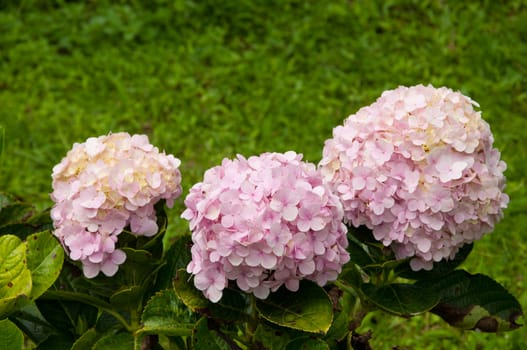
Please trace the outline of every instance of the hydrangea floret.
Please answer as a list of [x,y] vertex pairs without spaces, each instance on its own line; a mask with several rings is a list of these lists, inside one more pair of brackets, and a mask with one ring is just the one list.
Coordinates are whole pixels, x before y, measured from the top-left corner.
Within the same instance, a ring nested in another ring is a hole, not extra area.
[[164,198],[168,207],[172,207],[174,201],[181,193],[181,176],[178,168],[181,162],[172,155],[167,155],[149,143],[148,137],[144,135],[135,135],[131,136],[127,133],[114,133],[106,136],[92,137],[80,144],[76,143],[59,164],[53,168],[52,181],[53,190],[51,197],[55,203],[51,211],[54,227],[54,235],[57,236],[71,259],[82,262],[84,275],[91,279],[101,272],[107,276],[112,276],[118,271],[118,266],[126,260],[126,254],[115,246],[119,235],[127,226],[134,235],[153,236],[158,230],[154,205]]
[[302,155],[291,151],[284,153],[266,153],[248,158],[238,155],[235,160],[224,159],[222,164],[206,171],[203,182],[193,185],[185,201],[187,208],[182,215],[189,223],[192,234],[192,259],[186,270],[194,276],[194,284],[212,302],[219,301],[229,281],[234,281],[241,290],[263,299],[283,285],[290,291],[298,291],[300,279],[313,280],[321,286],[336,279],[342,267],[350,259],[347,250],[346,228],[343,222],[343,211],[339,200],[324,183],[315,165],[302,161]]
[[488,124],[474,108],[480,106],[468,97],[448,88],[418,85],[386,91],[371,105],[360,109],[357,113],[348,117],[343,124],[333,129],[333,138],[326,141],[319,167],[325,179],[343,203],[346,222],[356,226],[365,225],[372,230],[375,238],[393,249],[397,259],[412,257],[410,263],[413,270],[432,269],[433,262],[453,258],[461,246],[479,239],[486,233],[490,232],[503,215],[502,210],[507,206],[509,198],[504,192],[506,164],[500,160],[500,152],[493,147],[493,137]]

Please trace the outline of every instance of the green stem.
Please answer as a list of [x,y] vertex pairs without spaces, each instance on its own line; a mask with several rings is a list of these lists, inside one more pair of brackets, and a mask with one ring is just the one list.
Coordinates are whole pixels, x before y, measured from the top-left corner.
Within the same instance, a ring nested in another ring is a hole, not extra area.
[[338,281],[333,282],[338,288],[345,292],[349,293],[354,296],[355,300],[352,310],[350,310],[351,315],[352,313],[353,323],[349,326],[352,331],[360,327],[364,318],[371,310],[366,297],[360,288],[353,288],[337,280]]
[[248,335],[248,339],[247,339],[249,344],[253,344],[254,339],[254,335],[256,331],[258,324],[258,313],[256,307],[256,300],[254,296],[250,294],[250,305],[248,311],[248,316],[249,316],[248,320],[246,324],[246,334]]
[[132,329],[135,329],[139,328],[140,325],[139,318],[140,317],[137,309],[135,308],[131,308],[130,311],[130,315],[131,325]]
[[48,290],[41,297],[42,299],[55,300],[65,300],[76,301],[84,303],[95,307],[111,315],[119,321],[125,327],[127,331],[131,332],[135,331],[134,330],[133,326],[128,323],[123,316],[113,309],[111,305],[95,297],[86,294],[66,291]]
[[351,345],[352,341],[353,332],[349,332],[347,335],[346,340],[347,338],[346,343],[346,350],[354,350]]
[[354,288],[343,283],[338,280],[337,280],[333,282],[338,288],[344,291],[349,293],[355,297],[360,300],[364,300],[366,298],[360,289],[361,288]]
[[388,284],[390,280],[390,274],[391,270],[384,268],[383,269],[382,275],[382,279],[383,285],[384,285]]
[[141,337],[138,336],[134,334],[134,350],[141,350],[142,340],[141,342]]

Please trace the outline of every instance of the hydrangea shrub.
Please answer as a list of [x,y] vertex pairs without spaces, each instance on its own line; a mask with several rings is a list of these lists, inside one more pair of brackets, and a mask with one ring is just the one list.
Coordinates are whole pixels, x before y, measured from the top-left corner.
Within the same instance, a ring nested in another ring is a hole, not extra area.
[[232,280],[242,290],[263,299],[283,285],[290,291],[298,290],[300,280],[305,279],[315,281],[321,286],[336,279],[343,264],[349,261],[345,226],[342,222],[343,212],[339,200],[324,183],[314,164],[301,161],[302,156],[291,151],[284,153],[267,153],[247,158],[240,156],[233,160],[224,159],[221,165],[210,169],[205,173],[203,181],[193,186],[185,201],[187,208],[182,216],[189,221],[192,234],[192,259],[186,271],[193,274],[195,286],[211,301],[216,302],[222,297],[222,291]]
[[181,194],[181,176],[178,168],[181,162],[172,155],[167,155],[149,143],[148,137],[144,135],[135,135],[131,136],[127,133],[117,133],[88,139],[83,143],[75,144],[59,164],[53,168],[52,179],[53,190],[51,197],[55,203],[51,213],[55,230],[53,235],[57,236],[71,259],[82,262],[84,275],[89,278],[93,278],[101,272],[107,276],[112,276],[118,271],[118,266],[126,260],[126,254],[115,246],[119,235],[127,226],[134,235],[154,236],[158,231],[154,206],[159,200],[166,200],[167,206],[171,207],[175,198]]
[[385,245],[391,247],[399,259],[413,257],[410,264],[414,270],[431,269],[434,262],[454,257],[461,246],[479,239],[486,233],[491,232],[494,226],[502,217],[509,198],[504,192],[506,164],[500,160],[500,152],[493,147],[493,138],[489,126],[481,117],[481,112],[474,110],[477,103],[460,93],[447,88],[418,85],[411,87],[402,87],[384,92],[378,100],[349,117],[333,130],[333,137],[325,142],[323,157],[319,165],[325,179],[343,203],[346,221],[357,227],[363,224],[373,231],[374,237]]
[[406,318],[428,312],[439,315],[445,322],[460,329],[499,333],[521,327],[516,321],[523,313],[521,304],[504,287],[487,275],[472,274],[459,267],[474,248],[471,243],[492,230],[508,204],[500,154],[493,146],[493,136],[473,100],[449,89],[421,85],[386,91],[375,103],[361,109],[334,129],[333,138],[327,140],[318,168],[293,151],[227,159],[205,172],[203,180],[192,187],[186,197],[182,228],[168,233],[167,218],[162,200],[170,207],[181,193],[180,160],[153,147],[146,136],[115,133],[76,144],[52,171],[54,208],[41,212],[15,196],[0,193],[0,333],[11,340],[10,349],[59,347],[77,349],[114,349],[116,345],[136,350],[163,349],[370,349],[371,325],[363,321],[371,310]]

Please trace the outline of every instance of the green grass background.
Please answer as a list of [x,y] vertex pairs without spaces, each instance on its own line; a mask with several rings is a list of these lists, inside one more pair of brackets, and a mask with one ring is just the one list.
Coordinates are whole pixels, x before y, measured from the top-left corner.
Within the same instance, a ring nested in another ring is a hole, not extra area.
[[[181,159],[184,196],[205,170],[238,153],[248,156],[268,151],[296,150],[308,161],[319,162],[324,141],[331,136],[331,129],[362,106],[372,103],[384,90],[402,85],[431,84],[461,91],[480,103],[484,119],[490,123],[503,158],[507,163],[508,193],[512,199],[502,222],[479,242],[465,265],[468,271],[489,274],[509,289],[527,310],[526,274],[527,270],[526,212],[527,124],[527,1],[342,1],[249,1],[243,0],[177,1],[159,0],[113,1],[0,1],[0,190],[15,192],[42,208],[50,206],[50,172],[75,142],[82,142],[89,137],[120,131],[148,134],[152,143]],[[457,331],[431,315],[401,320],[377,312],[367,319],[362,330],[374,329],[374,349],[501,349],[522,349],[527,343],[527,328],[497,335]],[[170,213],[174,235],[188,228],[178,217],[183,208],[182,197]]]

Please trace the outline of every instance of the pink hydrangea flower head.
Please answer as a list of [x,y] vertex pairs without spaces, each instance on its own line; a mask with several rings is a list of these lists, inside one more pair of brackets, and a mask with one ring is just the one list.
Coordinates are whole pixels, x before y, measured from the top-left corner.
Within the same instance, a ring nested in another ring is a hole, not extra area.
[[224,159],[221,165],[211,168],[205,173],[203,181],[194,185],[185,200],[186,208],[182,217],[188,220],[192,235],[192,259],[186,270],[194,276],[194,284],[209,299],[214,302],[220,300],[229,281],[234,281],[240,289],[263,299],[283,285],[291,291],[297,291],[301,279],[308,279],[323,285],[336,278],[342,267],[350,259],[347,250],[346,228],[343,222],[343,211],[339,200],[324,183],[314,164],[301,161],[302,156],[291,151],[284,153],[267,153],[247,158],[240,156],[233,160]]
[[96,138],[92,137],[82,144],[75,144],[62,161],[53,168],[51,197],[55,203],[51,213],[55,230],[54,234],[58,237],[71,259],[81,261],[85,277],[92,278],[102,272],[107,276],[112,276],[118,271],[118,266],[126,260],[126,254],[121,250],[115,248],[118,236],[127,225],[134,235],[154,236],[158,230],[154,206],[159,201],[164,199],[170,208],[175,200],[181,193],[181,176],[178,168],[181,162],[171,155],[166,155],[150,144],[147,135],[135,135],[131,136],[127,133],[116,133]]
[[489,126],[473,108],[479,105],[468,97],[444,87],[419,86],[403,87],[384,92],[372,105],[362,108],[355,114],[348,117],[343,124],[333,129],[333,138],[326,141],[319,167],[326,181],[342,201],[345,213],[345,221],[355,226],[365,225],[372,230],[375,238],[393,249],[398,259],[413,257],[410,262],[413,270],[432,269],[433,262],[453,258],[461,246],[479,239],[486,233],[490,232],[502,216],[509,199],[504,192],[506,164],[500,160],[500,152],[493,147],[493,138]]

